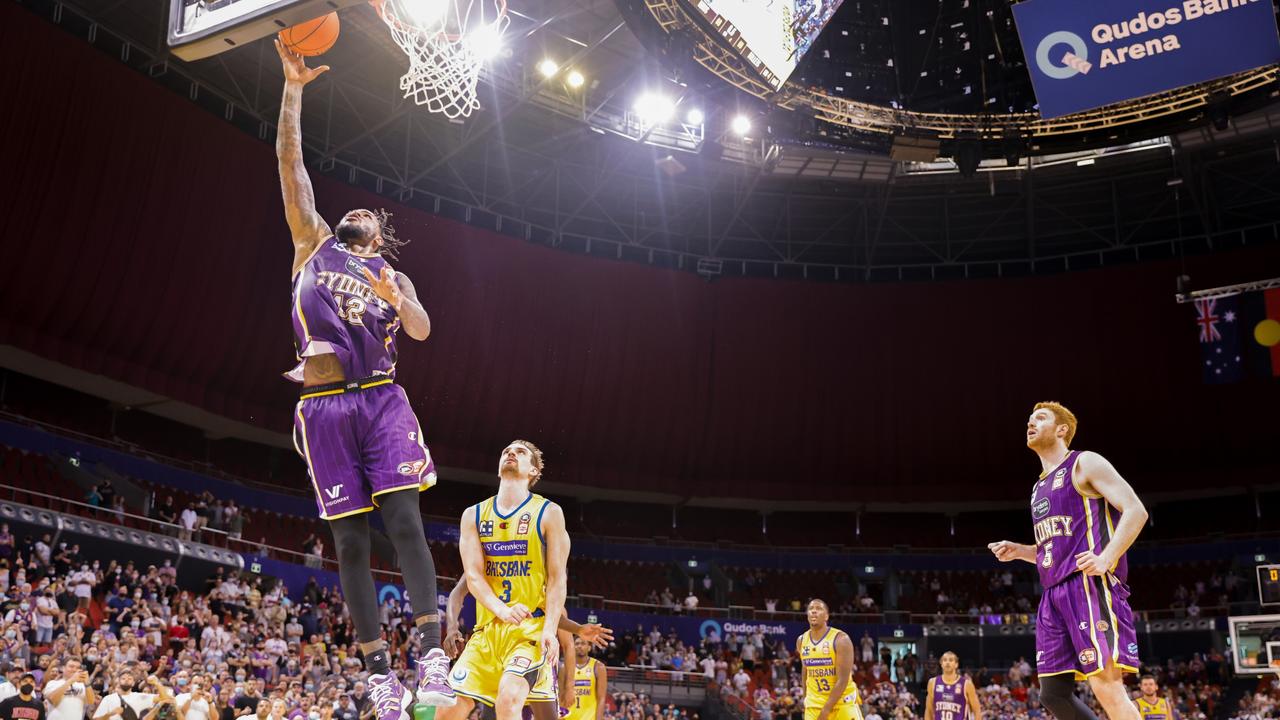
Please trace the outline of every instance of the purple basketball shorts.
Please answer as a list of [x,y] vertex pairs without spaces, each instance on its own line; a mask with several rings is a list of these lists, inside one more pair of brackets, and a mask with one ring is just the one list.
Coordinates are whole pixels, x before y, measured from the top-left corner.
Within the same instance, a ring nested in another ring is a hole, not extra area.
[[331,390],[304,392],[294,411],[294,445],[306,462],[315,491],[320,518],[330,520],[375,509],[378,495],[411,488],[425,490],[437,482],[435,466],[423,439],[420,426],[403,389],[389,380],[365,384],[365,389],[353,391]]
[[1036,669],[1039,676],[1073,673],[1078,680],[1097,673],[1111,665],[1118,665],[1123,671],[1137,673],[1140,666],[1134,621],[1128,601],[1130,592],[1127,586],[1109,574],[1101,577],[1087,577],[1080,573],[1074,573],[1066,580],[1045,590],[1038,609],[1036,623]]

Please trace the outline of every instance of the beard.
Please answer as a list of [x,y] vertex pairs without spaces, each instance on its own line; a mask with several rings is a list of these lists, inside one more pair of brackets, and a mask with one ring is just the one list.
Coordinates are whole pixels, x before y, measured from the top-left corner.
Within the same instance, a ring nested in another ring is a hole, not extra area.
[[368,235],[360,224],[351,222],[345,220],[340,222],[335,230],[336,237],[341,241],[349,245],[367,245],[372,239]]

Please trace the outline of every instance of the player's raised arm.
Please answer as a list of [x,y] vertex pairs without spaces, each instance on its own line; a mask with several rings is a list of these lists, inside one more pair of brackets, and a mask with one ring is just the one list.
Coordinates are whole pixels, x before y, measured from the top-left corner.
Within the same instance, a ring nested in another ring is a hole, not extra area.
[[286,218],[290,229],[295,250],[293,268],[295,272],[319,243],[331,235],[332,231],[316,210],[313,189],[304,162],[301,139],[300,114],[303,87],[330,68],[324,65],[308,69],[302,57],[286,49],[277,38],[274,44],[281,58],[285,80],[277,131],[276,146]]
[[1079,471],[1078,489],[1085,494],[1099,495],[1121,512],[1110,541],[1100,555],[1085,551],[1076,556],[1077,568],[1086,575],[1102,575],[1114,569],[1119,560],[1136,539],[1148,519],[1148,514],[1144,505],[1127,481],[1123,479],[1110,462],[1095,452],[1082,452],[1077,460]]
[[546,552],[546,601],[544,626],[542,641],[545,662],[554,663],[559,649],[556,637],[556,631],[563,612],[567,591],[567,560],[570,549],[570,540],[565,527],[565,521],[562,509],[555,503],[548,504],[541,520]]
[[483,551],[476,526],[476,506],[471,506],[464,512],[461,519],[459,548],[467,587],[477,603],[490,611],[495,617],[504,622],[515,624],[520,622],[530,614],[529,610],[520,604],[510,607],[503,603],[485,580]]

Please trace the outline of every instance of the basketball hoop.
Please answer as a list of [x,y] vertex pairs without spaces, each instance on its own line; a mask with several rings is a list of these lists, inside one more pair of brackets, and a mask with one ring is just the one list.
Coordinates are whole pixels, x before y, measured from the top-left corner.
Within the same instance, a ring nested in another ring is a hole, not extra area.
[[477,97],[478,76],[483,63],[497,52],[509,22],[505,0],[369,0],[390,30],[393,39],[409,58],[409,68],[400,81],[401,90],[418,105],[426,105],[429,111],[443,114],[449,118],[467,117],[480,106]]

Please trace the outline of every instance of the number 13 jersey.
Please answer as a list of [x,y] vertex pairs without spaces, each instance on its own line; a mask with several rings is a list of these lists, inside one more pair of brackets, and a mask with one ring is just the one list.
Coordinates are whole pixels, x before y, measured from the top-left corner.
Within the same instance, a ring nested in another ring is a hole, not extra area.
[[[810,630],[801,635],[800,652],[805,674],[806,691],[805,702],[806,715],[823,708],[835,686],[837,670],[836,641],[842,631],[829,627],[825,634],[817,638],[812,637]],[[833,717],[840,717],[835,711],[861,705],[857,685],[850,676],[843,695],[833,706]]]
[[[508,514],[500,514],[496,504],[496,496],[491,497],[476,506],[476,525],[483,552],[484,572],[486,581],[501,601],[509,606],[521,602],[538,618],[544,614],[546,576],[545,545],[541,530],[541,520],[549,501],[539,495],[531,493],[524,501]],[[476,627],[485,626],[493,620],[492,614],[481,604],[477,603]]]

